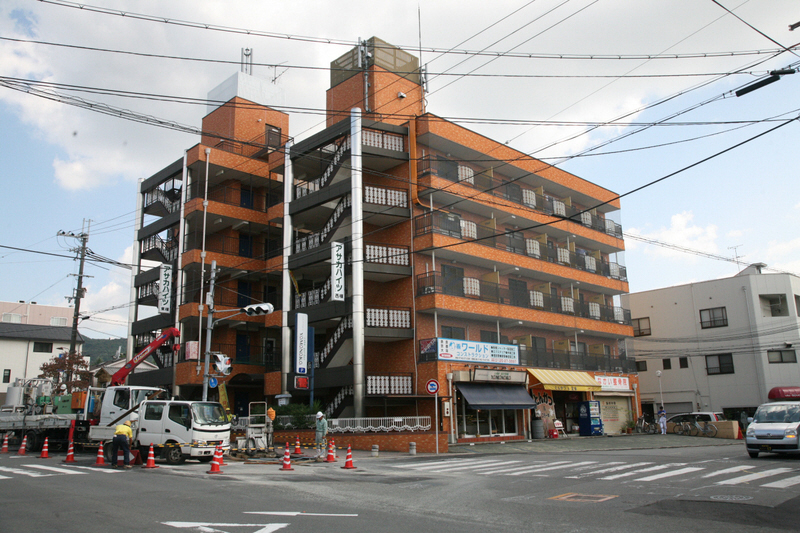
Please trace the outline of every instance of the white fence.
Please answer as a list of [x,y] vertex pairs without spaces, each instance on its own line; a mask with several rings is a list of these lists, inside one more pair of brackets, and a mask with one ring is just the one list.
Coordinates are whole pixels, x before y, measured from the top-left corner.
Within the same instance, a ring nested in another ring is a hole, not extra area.
[[422,416],[420,417],[386,417],[364,418],[339,418],[329,420],[328,425],[329,432],[334,433],[357,432],[380,432],[403,431],[427,431],[431,429],[431,416]]

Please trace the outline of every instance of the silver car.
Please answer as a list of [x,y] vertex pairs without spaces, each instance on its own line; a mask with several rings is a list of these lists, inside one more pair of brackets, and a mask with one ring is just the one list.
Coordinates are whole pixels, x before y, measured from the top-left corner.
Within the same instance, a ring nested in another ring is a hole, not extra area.
[[745,437],[746,449],[751,458],[757,458],[760,452],[773,453],[800,453],[800,441],[798,437],[798,426],[800,426],[800,402],[772,402],[760,406],[753,417],[748,419],[749,423]]

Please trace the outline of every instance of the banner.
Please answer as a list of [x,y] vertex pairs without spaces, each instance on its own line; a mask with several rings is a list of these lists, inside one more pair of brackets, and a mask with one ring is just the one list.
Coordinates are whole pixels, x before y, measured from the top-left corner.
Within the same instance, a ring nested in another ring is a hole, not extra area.
[[307,375],[308,370],[308,362],[307,358],[308,352],[308,316],[304,313],[297,313],[295,319],[295,341],[296,359],[295,374]]
[[519,365],[519,353],[517,345],[512,345],[476,342],[470,341],[438,338],[438,359],[479,363],[498,364],[506,364]]
[[340,242],[331,242],[331,301],[345,301],[345,249],[344,244]]
[[219,400],[223,407],[227,416],[230,412],[231,414],[229,403],[226,387],[225,383],[220,382],[218,387],[219,395]]
[[160,269],[158,299],[158,309],[159,313],[170,313],[172,305],[171,299],[173,271],[171,264],[161,264]]

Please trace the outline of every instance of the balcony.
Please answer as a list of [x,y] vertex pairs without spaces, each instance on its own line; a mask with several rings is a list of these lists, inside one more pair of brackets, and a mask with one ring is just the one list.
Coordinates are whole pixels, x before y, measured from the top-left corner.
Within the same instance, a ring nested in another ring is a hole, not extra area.
[[[241,234],[239,238],[215,234],[208,234],[205,240],[205,250],[210,252],[262,260],[280,256],[283,251],[278,240],[267,240],[262,237],[258,239],[251,238],[248,234]],[[200,231],[186,234],[184,252],[195,249],[202,249],[203,235]]]
[[457,161],[434,155],[427,155],[419,161],[418,176],[433,175],[515,203],[548,216],[555,216],[568,219],[576,223],[622,240],[623,236],[622,226],[613,221],[598,216],[591,211],[568,205],[563,201],[541,193],[543,188],[537,190],[524,187],[517,183],[490,176],[461,164]]
[[366,395],[371,396],[400,395],[413,395],[413,390],[412,373],[390,373],[383,375],[366,375]]
[[[256,192],[246,187],[215,186],[209,189],[208,194],[208,200],[219,203],[243,208],[253,210],[259,212],[266,212],[269,208],[282,202],[283,199],[281,190],[277,189],[275,194],[264,194],[260,192]],[[204,182],[199,181],[192,184],[187,191],[187,202],[196,198],[204,198],[205,194],[204,186]]]
[[631,325],[630,311],[617,306],[608,306],[593,302],[580,302],[566,296],[554,296],[535,290],[520,291],[495,283],[467,277],[446,277],[437,272],[432,272],[417,275],[417,296],[432,294],[442,294],[519,307],[528,309],[555,313],[626,325]]
[[464,220],[456,214],[434,212],[415,218],[415,236],[435,233],[444,235],[480,245],[558,264],[622,281],[627,281],[626,267],[613,262],[603,261],[598,254],[577,254],[565,248],[551,248],[543,245],[534,238],[526,238],[522,232],[503,232],[481,226],[471,221]]

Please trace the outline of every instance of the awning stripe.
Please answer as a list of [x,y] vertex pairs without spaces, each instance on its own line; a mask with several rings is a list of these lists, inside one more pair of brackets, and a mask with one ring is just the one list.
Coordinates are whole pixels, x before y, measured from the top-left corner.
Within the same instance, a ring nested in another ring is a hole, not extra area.
[[457,382],[456,386],[472,409],[532,409],[537,405],[522,385],[499,385],[484,383]]
[[531,376],[541,383],[545,389],[550,390],[577,391],[601,391],[601,385],[591,376],[585,372],[560,370],[542,369],[527,369]]

